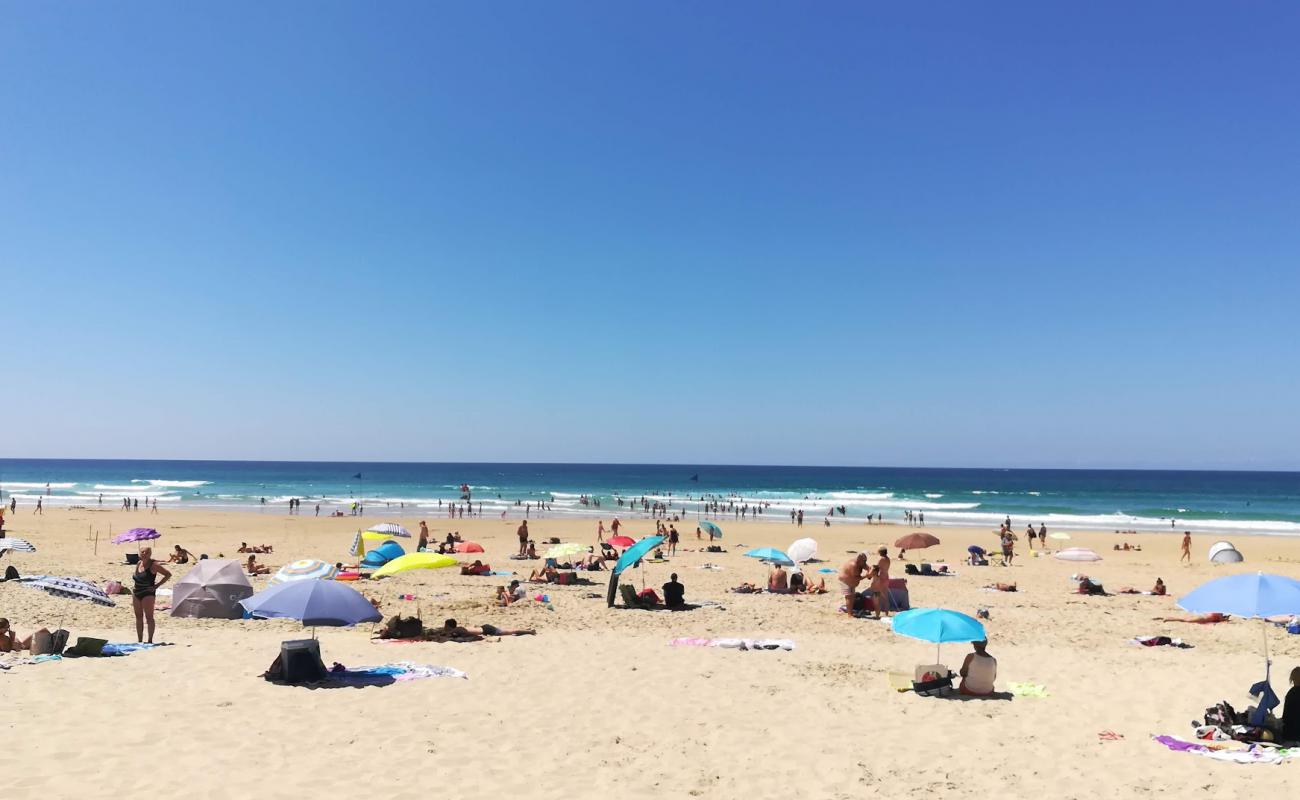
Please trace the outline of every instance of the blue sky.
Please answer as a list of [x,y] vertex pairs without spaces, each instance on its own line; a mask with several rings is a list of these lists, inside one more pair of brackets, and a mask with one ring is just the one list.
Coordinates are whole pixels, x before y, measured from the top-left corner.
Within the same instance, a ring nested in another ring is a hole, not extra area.
[[0,2],[0,329],[4,346],[3,452],[12,456],[693,462],[961,466],[1300,467],[1300,321],[1300,47],[1300,10],[1292,3],[966,3],[219,3],[22,3]]

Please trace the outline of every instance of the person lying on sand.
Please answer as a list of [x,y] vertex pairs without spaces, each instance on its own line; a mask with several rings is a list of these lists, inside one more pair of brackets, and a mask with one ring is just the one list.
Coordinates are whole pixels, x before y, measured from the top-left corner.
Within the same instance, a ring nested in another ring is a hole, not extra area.
[[1018,592],[1017,583],[1003,583],[999,582],[986,585],[982,588],[989,589],[1001,592]]
[[169,556],[168,563],[186,564],[193,560],[197,561],[197,558],[189,551],[183,548],[180,544],[176,544],[173,551]]
[[492,571],[490,565],[483,564],[481,560],[476,559],[471,565],[465,565],[461,567],[461,574],[475,576],[488,574]]
[[455,619],[446,619],[442,629],[428,632],[433,640],[458,641],[462,642],[479,641],[486,637],[521,636],[537,634],[535,629],[505,630],[490,624],[485,624],[480,628],[476,628],[460,626]]
[[250,575],[262,575],[271,573],[271,567],[256,563],[255,555],[249,555],[245,566],[246,572]]
[[1158,577],[1155,584],[1151,590],[1147,592],[1142,591],[1130,586],[1122,587],[1117,591],[1121,594],[1145,594],[1157,596],[1164,596],[1167,590],[1162,580]]
[[1079,575],[1076,579],[1078,583],[1076,591],[1078,594],[1095,595],[1105,595],[1107,594],[1102,584],[1092,581],[1087,575]]
[[1164,616],[1153,617],[1153,620],[1165,622],[1174,622],[1198,624],[1212,624],[1226,621],[1230,619],[1229,615],[1216,612],[1178,617]]
[[762,587],[758,587],[755,583],[745,582],[731,589],[732,592],[745,594],[750,593],[761,593],[764,591]]
[[[10,626],[8,618],[0,618],[0,652],[15,652],[25,650],[30,650],[31,642],[34,634],[24,638],[19,638]],[[42,632],[49,633],[47,629],[42,628],[38,633]]]

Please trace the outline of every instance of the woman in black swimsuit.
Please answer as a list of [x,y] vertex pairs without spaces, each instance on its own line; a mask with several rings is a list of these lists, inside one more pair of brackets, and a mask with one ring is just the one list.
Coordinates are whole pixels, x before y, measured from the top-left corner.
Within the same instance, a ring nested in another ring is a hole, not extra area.
[[[147,621],[148,633],[148,642],[152,643],[155,630],[155,621],[154,614],[156,590],[171,577],[171,573],[159,563],[153,560],[151,548],[145,547],[140,550],[140,556],[133,574],[133,609],[135,614],[138,642],[144,642],[145,625]],[[162,575],[162,581],[156,581],[158,575]]]

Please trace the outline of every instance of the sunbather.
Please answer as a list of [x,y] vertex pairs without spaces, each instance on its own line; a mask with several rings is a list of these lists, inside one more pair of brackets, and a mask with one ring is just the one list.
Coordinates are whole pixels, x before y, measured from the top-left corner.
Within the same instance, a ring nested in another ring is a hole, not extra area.
[[1130,586],[1122,587],[1117,591],[1121,594],[1145,594],[1159,596],[1164,596],[1166,593],[1166,587],[1161,579],[1157,578],[1154,587],[1149,591],[1143,591]]
[[428,632],[427,638],[436,641],[449,641],[466,642],[479,641],[488,636],[512,636],[535,635],[536,631],[532,629],[510,630],[504,630],[490,624],[485,624],[477,629],[460,626],[455,619],[447,619],[441,629]]
[[461,567],[461,574],[475,576],[489,574],[491,571],[491,567],[482,563],[482,561],[476,559],[472,565],[466,565]]
[[784,568],[779,564],[774,564],[768,578],[768,591],[775,593],[786,593],[789,591],[788,574]]
[[[0,652],[14,652],[30,649],[32,639],[35,634],[31,635],[25,638],[18,638],[17,634],[11,629],[9,619],[0,617]],[[38,633],[43,632],[48,633],[47,629],[42,628]],[[1300,721],[1300,714],[1296,718]]]
[[985,589],[990,589],[1002,592],[1018,592],[1017,583],[1003,583],[999,582],[997,583],[989,584],[984,586]]
[[557,579],[557,569],[550,562],[540,570],[533,570],[527,580],[532,583],[554,583]]
[[747,582],[739,585],[731,589],[732,592],[739,593],[760,593],[764,590],[753,583]]
[[959,690],[961,694],[971,696],[986,696],[993,693],[997,670],[997,660],[986,652],[987,641],[972,641],[973,652],[967,655],[959,672],[961,679]]
[[255,555],[249,555],[245,566],[246,572],[250,575],[262,575],[271,573],[271,567],[256,563]]
[[1230,619],[1229,615],[1216,612],[1192,615],[1190,616],[1163,616],[1153,617],[1153,620],[1165,622],[1176,622],[1198,624],[1212,624],[1226,621]]
[[190,551],[183,548],[180,544],[176,544],[173,551],[169,556],[168,563],[172,563],[185,564],[192,560],[198,560]]

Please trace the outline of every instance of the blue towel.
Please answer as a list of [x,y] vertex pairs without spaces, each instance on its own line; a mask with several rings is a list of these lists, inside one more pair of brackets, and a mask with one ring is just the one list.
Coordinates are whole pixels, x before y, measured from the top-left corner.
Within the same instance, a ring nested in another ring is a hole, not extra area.
[[1280,704],[1279,699],[1274,692],[1269,682],[1265,680],[1252,685],[1248,691],[1249,695],[1253,697],[1258,696],[1259,700],[1250,716],[1249,721],[1252,726],[1262,726],[1268,713]]
[[145,650],[163,646],[163,643],[109,643],[104,645],[102,652],[102,656],[125,656],[141,650]]

